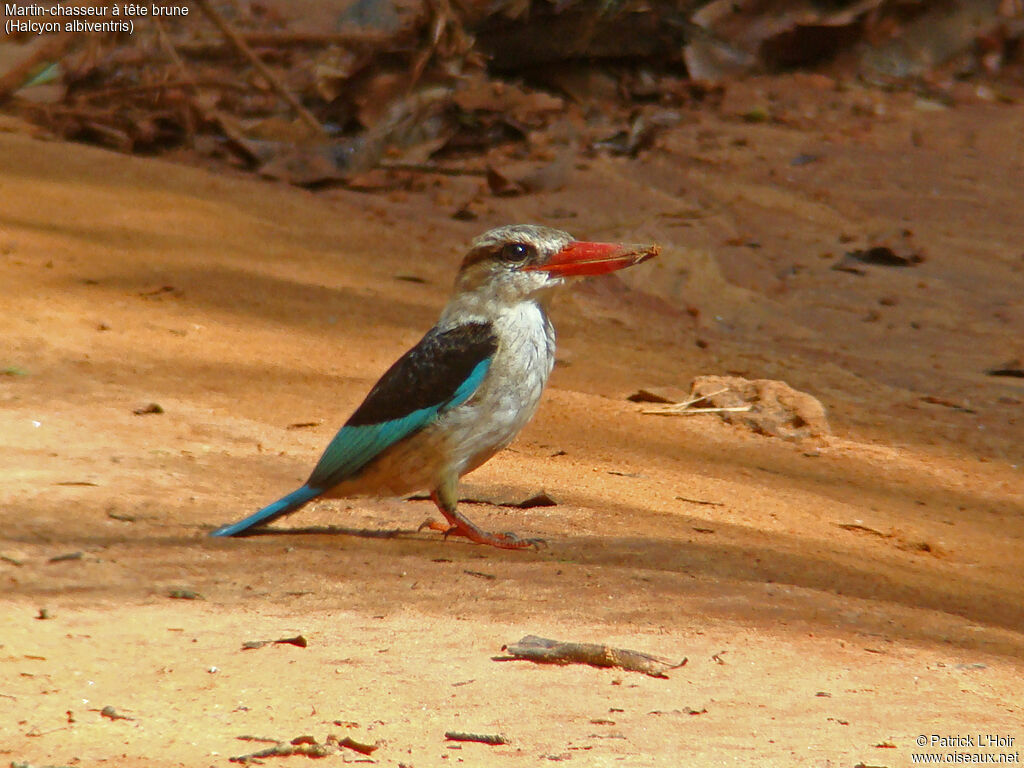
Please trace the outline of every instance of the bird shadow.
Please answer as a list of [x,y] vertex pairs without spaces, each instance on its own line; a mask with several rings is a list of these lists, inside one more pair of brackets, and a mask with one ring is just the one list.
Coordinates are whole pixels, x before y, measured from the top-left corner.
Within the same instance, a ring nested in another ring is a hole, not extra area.
[[329,525],[325,526],[309,526],[283,529],[277,528],[254,528],[235,535],[231,538],[277,537],[297,535],[301,536],[324,535],[351,536],[367,539],[393,539],[405,536],[413,536],[417,533],[416,529],[399,528],[387,529],[356,528],[342,526]]

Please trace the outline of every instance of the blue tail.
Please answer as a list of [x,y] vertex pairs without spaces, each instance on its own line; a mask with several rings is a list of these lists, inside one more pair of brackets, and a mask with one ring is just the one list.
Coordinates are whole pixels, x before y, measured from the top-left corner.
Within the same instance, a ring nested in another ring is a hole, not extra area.
[[209,535],[216,537],[228,537],[236,535],[245,531],[252,527],[267,523],[296,510],[321,494],[322,490],[305,485],[298,489],[240,521],[217,529]]

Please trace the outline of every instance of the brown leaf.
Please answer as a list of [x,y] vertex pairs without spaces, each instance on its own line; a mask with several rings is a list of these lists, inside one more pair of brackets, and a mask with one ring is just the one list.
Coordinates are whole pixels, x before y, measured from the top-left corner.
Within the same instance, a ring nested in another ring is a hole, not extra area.
[[524,194],[525,190],[519,183],[500,172],[491,166],[487,166],[487,170],[486,181],[491,192],[496,196],[516,196]]

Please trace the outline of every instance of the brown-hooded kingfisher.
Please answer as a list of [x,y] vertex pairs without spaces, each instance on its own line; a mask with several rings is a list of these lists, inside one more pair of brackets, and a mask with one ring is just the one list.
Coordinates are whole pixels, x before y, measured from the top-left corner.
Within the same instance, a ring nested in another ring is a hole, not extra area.
[[476,543],[511,549],[526,548],[539,542],[509,533],[490,533],[479,528],[457,510],[459,477],[480,466],[509,443],[533,416],[554,363],[555,335],[546,307],[554,290],[568,277],[598,275],[629,267],[656,255],[659,247],[577,241],[564,231],[533,225],[512,225],[492,229],[475,239],[458,272],[454,291],[437,324],[382,377],[328,445],[305,485],[239,522],[219,528],[210,535],[221,537],[237,535],[293,512],[318,497],[399,496],[426,488],[447,522],[446,535],[461,535]]

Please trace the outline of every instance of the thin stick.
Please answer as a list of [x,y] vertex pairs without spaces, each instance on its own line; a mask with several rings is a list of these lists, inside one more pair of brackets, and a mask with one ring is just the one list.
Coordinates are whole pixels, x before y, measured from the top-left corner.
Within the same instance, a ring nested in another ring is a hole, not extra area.
[[675,496],[676,499],[689,503],[710,506],[725,506],[724,503],[720,502],[691,498],[680,496]]
[[430,21],[430,38],[427,44],[418,55],[412,67],[407,92],[409,94],[418,82],[426,65],[435,52],[444,33],[450,11],[450,7],[445,0],[428,0],[426,4],[427,10],[432,13],[433,17]]
[[347,736],[337,742],[339,747],[351,749],[364,755],[370,755],[379,748],[379,744],[367,744],[356,741],[350,737]]
[[378,164],[379,169],[451,176],[466,176],[487,177],[487,169],[464,169],[440,166],[429,163],[414,163],[382,162]]
[[240,37],[252,46],[266,46],[275,47],[292,45],[297,46],[318,46],[364,44],[378,45],[387,42],[396,36],[392,33],[388,33],[366,29],[352,29],[352,30],[322,33],[297,31],[266,31],[241,33]]
[[479,734],[450,731],[445,733],[446,740],[465,742],[472,742],[490,745],[506,745],[510,743],[507,737],[502,734]]
[[548,664],[565,664],[576,663],[605,668],[611,667],[640,672],[652,677],[667,678],[667,671],[678,669],[687,663],[686,657],[678,663],[637,651],[612,647],[602,644],[565,642],[529,635],[524,637],[518,643],[502,646],[509,656],[491,657],[494,661],[525,660]]
[[708,413],[735,412],[747,412],[752,410],[752,405],[728,407],[690,408],[683,404],[665,406],[661,410],[651,409],[642,411],[643,414],[664,415],[684,415]]
[[[254,48],[325,47],[333,45],[344,46],[371,46],[379,48],[391,43],[398,45],[406,32],[386,33],[373,30],[351,29],[353,30],[324,33],[293,31],[260,31],[240,32],[239,36],[245,43]],[[182,41],[177,44],[178,50],[193,56],[209,56],[221,53],[225,47],[226,41],[216,40]]]
[[694,404],[711,398],[728,391],[730,387],[726,387],[708,394],[693,397],[683,402],[668,404],[656,409],[646,409],[640,412],[644,414],[663,415],[679,415],[703,413],[728,412],[744,412],[752,410],[752,405],[728,407],[689,408]]
[[19,108],[27,110],[64,115],[86,118],[107,119],[112,118],[113,112],[111,108],[102,108],[80,105],[67,106],[59,103],[42,103],[25,100],[19,100]]
[[308,126],[321,135],[326,136],[327,132],[319,122],[284,85],[277,77],[262,61],[210,3],[209,0],[197,0],[201,9],[211,21],[229,41],[236,50],[249,60],[252,65],[277,93],[295,110],[298,115]]
[[[166,34],[162,23],[159,18],[154,17],[159,43],[174,65],[183,81],[187,83],[186,87],[195,102],[196,89],[193,79],[179,54]],[[188,141],[188,147],[195,148],[196,129],[194,117],[190,108],[187,104],[184,111],[185,124]]]
[[242,91],[246,90],[245,86],[238,83],[220,81],[213,79],[194,80],[190,79],[180,79],[159,82],[112,88],[82,94],[78,97],[87,102],[96,101],[111,97],[124,96],[162,90],[178,88],[191,88],[202,86]]
[[228,757],[229,762],[247,764],[251,762],[259,763],[261,758],[272,757],[283,757],[301,755],[316,758],[326,757],[337,753],[337,748],[333,745],[314,743],[286,744],[280,742],[271,747],[244,755]]

